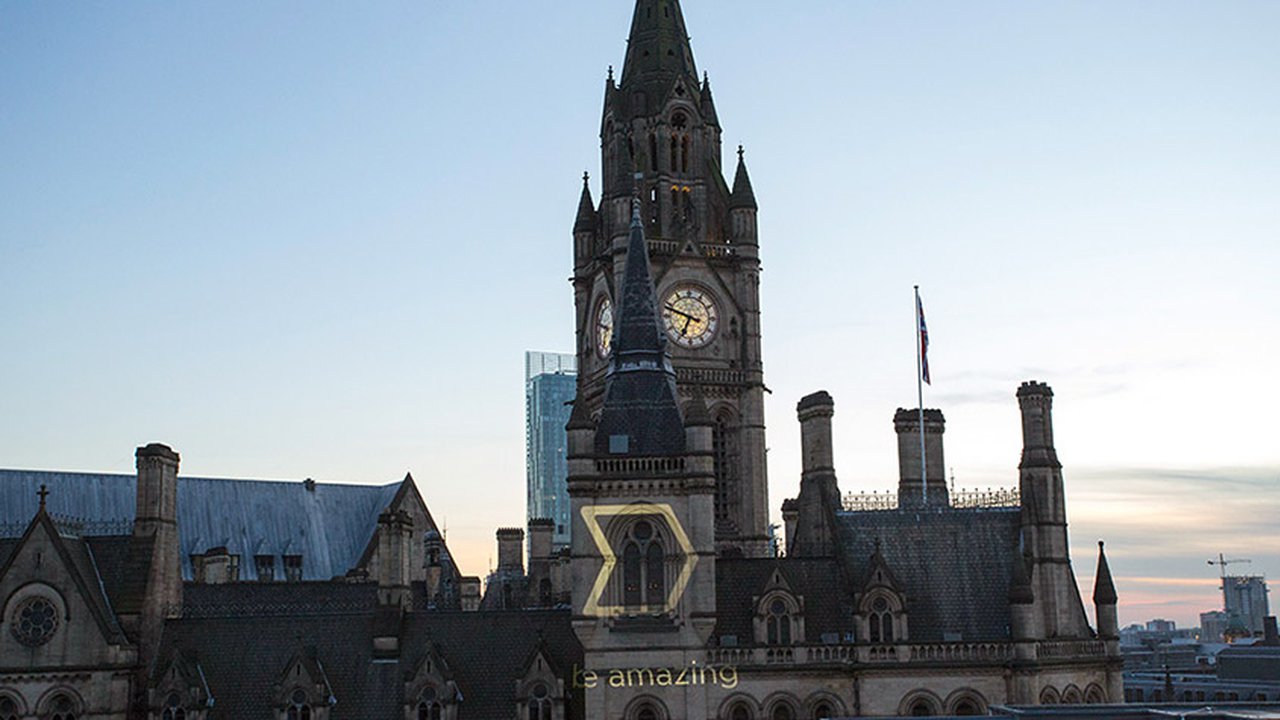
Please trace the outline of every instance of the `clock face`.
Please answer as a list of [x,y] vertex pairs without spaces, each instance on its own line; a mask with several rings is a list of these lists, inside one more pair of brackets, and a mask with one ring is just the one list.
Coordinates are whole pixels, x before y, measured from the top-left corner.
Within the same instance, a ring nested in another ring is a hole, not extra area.
[[599,303],[594,320],[594,331],[596,350],[600,357],[607,358],[609,354],[611,347],[614,324],[611,301],[606,297]]
[[685,285],[674,288],[666,297],[663,303],[663,319],[668,334],[672,341],[680,346],[688,348],[698,348],[707,345],[713,338],[718,326],[718,311],[715,303],[708,293],[696,287]]

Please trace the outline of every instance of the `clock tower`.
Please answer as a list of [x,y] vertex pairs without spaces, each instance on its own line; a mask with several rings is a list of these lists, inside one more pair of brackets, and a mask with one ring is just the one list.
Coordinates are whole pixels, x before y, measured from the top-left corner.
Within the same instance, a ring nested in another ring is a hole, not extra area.
[[578,403],[597,418],[603,401],[615,315],[633,213],[633,200],[638,200],[658,302],[682,404],[697,396],[704,398],[712,419],[715,475],[714,512],[716,547],[721,552],[757,557],[770,554],[759,301],[759,252],[756,225],[757,207],[740,146],[732,188],[724,181],[720,127],[707,76],[698,76],[678,0],[637,0],[620,80],[608,73],[601,127],[601,199],[595,204],[585,177],[574,229],[574,286],[577,329]]

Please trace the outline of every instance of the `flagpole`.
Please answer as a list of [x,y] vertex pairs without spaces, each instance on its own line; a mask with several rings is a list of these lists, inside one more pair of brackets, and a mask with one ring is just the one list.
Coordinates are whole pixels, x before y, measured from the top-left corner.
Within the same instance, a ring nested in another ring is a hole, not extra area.
[[915,326],[917,371],[916,375],[918,394],[918,411],[920,446],[922,499],[922,504],[927,505],[927,471],[925,447],[925,428],[923,408],[923,343],[923,336],[921,332],[921,322],[922,308],[917,285],[913,286],[915,297]]

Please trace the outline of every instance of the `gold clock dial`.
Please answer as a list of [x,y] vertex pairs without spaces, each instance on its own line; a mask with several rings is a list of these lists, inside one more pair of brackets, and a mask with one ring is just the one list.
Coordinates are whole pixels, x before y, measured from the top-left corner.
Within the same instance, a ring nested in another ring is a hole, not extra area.
[[596,311],[594,321],[594,329],[596,349],[600,357],[607,358],[611,348],[614,324],[612,308],[610,300],[606,297],[599,304]]
[[698,348],[707,345],[713,338],[718,326],[718,313],[717,306],[708,293],[696,287],[686,285],[674,288],[666,297],[663,304],[663,318],[667,333],[675,344],[688,348]]

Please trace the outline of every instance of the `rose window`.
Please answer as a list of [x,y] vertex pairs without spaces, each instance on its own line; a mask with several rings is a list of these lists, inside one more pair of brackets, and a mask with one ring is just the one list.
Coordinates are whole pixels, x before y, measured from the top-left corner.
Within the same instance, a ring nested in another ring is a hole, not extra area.
[[48,642],[58,627],[57,611],[52,602],[46,598],[37,596],[24,601],[15,611],[11,621],[11,630],[15,638],[21,643],[29,647],[37,647]]

